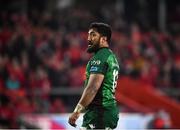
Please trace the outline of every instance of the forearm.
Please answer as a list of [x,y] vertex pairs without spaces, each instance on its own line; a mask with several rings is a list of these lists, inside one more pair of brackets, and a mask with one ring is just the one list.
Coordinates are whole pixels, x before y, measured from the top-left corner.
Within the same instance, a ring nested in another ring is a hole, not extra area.
[[78,113],[82,112],[85,108],[86,107],[91,103],[95,96],[98,90],[96,89],[92,89],[92,87],[86,87],[84,90],[80,100],[79,101],[74,111],[74,112],[78,112]]
[[78,112],[79,113],[92,102],[98,91],[101,86],[102,83],[104,78],[104,75],[98,74],[94,74],[90,75],[90,77],[89,82],[84,90],[82,95],[74,111],[74,112]]
[[84,105],[82,106],[86,107],[91,103],[95,96],[98,90],[98,89],[95,88],[97,87],[89,87],[85,88],[85,89],[80,100],[79,99],[79,104]]

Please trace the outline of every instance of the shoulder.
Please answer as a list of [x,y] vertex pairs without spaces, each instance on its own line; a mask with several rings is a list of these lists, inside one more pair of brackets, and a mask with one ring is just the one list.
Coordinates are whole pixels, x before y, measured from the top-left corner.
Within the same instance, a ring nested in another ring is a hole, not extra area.
[[108,48],[103,48],[99,50],[94,56],[95,59],[98,59],[102,61],[107,61],[107,60],[111,54],[113,54],[111,50]]

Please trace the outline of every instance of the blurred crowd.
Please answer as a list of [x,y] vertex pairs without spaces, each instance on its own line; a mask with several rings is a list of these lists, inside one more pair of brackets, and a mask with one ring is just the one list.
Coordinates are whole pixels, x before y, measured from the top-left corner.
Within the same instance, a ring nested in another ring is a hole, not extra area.
[[[0,12],[0,95],[1,99],[0,112],[0,119],[4,124],[8,124],[10,119],[15,124],[11,123],[12,128],[16,128],[16,120],[19,115],[26,113],[61,113],[68,112],[68,104],[64,103],[60,97],[56,98],[51,98],[50,93],[53,88],[68,87],[75,87],[79,88],[83,86],[85,75],[85,70],[86,64],[91,55],[86,53],[87,41],[86,43],[88,26],[92,22],[101,20],[107,22],[112,25],[113,33],[110,47],[117,55],[120,65],[120,76],[129,76],[138,79],[151,85],[159,89],[168,88],[180,88],[180,33],[178,32],[172,34],[168,32],[162,32],[152,28],[145,29],[136,22],[130,24],[125,21],[118,8],[114,8],[114,6],[103,6],[98,16],[85,9],[81,8],[71,8],[59,12],[55,11],[52,13],[44,12],[40,12],[33,10],[28,14],[23,12],[19,13],[17,12],[9,13],[5,11]],[[111,12],[114,12],[112,17]]]

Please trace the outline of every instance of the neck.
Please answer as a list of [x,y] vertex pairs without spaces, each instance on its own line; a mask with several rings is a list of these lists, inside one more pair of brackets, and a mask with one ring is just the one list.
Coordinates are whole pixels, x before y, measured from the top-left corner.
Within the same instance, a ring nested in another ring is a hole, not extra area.
[[109,47],[109,44],[107,43],[103,43],[105,44],[100,44],[100,48]]
[[109,46],[107,45],[105,46],[103,46],[99,47],[99,48],[95,53],[99,51],[101,49],[105,48],[109,48]]

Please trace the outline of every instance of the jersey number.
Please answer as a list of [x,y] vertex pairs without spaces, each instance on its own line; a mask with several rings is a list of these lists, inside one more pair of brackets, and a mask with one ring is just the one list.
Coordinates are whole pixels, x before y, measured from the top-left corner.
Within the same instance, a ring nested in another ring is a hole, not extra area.
[[113,73],[113,91],[114,93],[117,85],[118,74],[118,71],[116,70],[114,70]]

